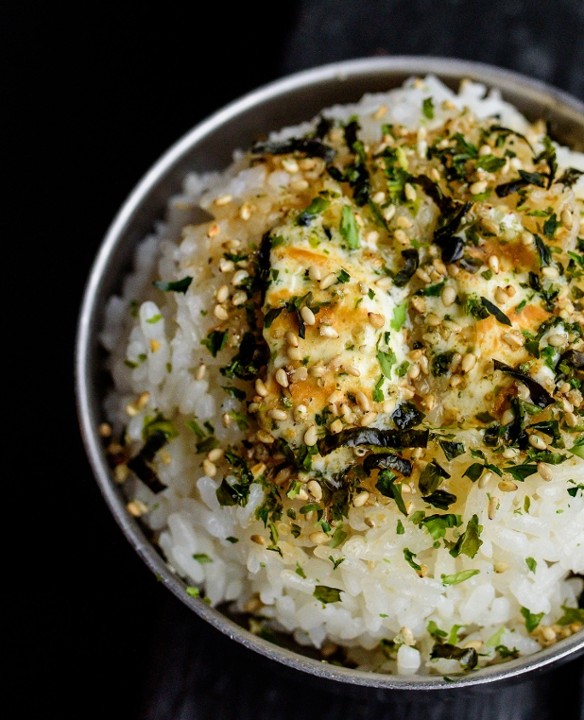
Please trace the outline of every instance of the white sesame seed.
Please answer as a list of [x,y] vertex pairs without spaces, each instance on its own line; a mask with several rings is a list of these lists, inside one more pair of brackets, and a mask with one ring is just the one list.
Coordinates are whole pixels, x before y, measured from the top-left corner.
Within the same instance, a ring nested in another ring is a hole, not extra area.
[[369,492],[363,491],[355,495],[352,501],[353,507],[363,507],[367,502],[370,496]]
[[467,373],[471,371],[475,366],[477,361],[477,357],[472,353],[468,353],[463,356],[461,363],[461,367],[463,372]]
[[478,195],[484,193],[487,188],[487,181],[483,180],[472,183],[469,189],[472,195]]
[[268,412],[268,416],[275,420],[281,421],[286,420],[288,416],[286,412],[279,408],[273,408]]
[[300,311],[301,316],[305,324],[311,326],[315,325],[316,321],[315,316],[313,312],[308,306],[304,305]]
[[541,450],[545,450],[547,446],[544,440],[541,436],[532,433],[529,437],[529,444],[536,449]]
[[321,499],[323,494],[322,488],[319,482],[313,479],[308,481],[307,488],[309,492],[317,501]]
[[320,325],[319,330],[319,336],[327,338],[338,338],[339,334],[335,328],[329,325]]
[[248,272],[244,270],[240,269],[235,272],[232,279],[232,283],[234,286],[238,286],[243,283],[243,282],[248,276]]
[[282,368],[278,368],[275,373],[275,379],[278,384],[283,387],[288,387],[289,384],[288,377],[285,370]]
[[318,266],[314,265],[311,265],[309,269],[309,278],[313,281],[318,281],[321,279],[322,275],[321,270]]
[[214,308],[214,315],[217,319],[222,320],[226,320],[229,316],[227,311],[223,305],[217,304]]
[[308,446],[314,446],[317,441],[317,429],[315,425],[311,425],[305,432],[303,437],[304,443]]
[[451,306],[455,302],[457,294],[455,288],[447,284],[443,289],[441,294],[441,298],[442,302],[446,307]]
[[269,393],[267,388],[264,382],[259,378],[257,378],[255,382],[255,389],[256,393],[262,397],[266,397]]
[[319,285],[320,289],[323,290],[327,289],[337,282],[337,275],[333,272],[328,274],[320,280]]

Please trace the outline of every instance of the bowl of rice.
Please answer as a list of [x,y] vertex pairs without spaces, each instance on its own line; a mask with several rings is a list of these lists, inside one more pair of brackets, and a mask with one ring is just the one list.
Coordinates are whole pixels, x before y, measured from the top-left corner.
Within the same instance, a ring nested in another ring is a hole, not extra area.
[[160,583],[214,628],[268,660],[335,685],[392,690],[437,690],[500,683],[574,659],[584,652],[584,104],[561,91],[497,67],[442,58],[388,57],[358,59],[303,71],[260,88],[215,113],[177,141],[133,189],[107,232],[89,275],[79,318],[76,352],[76,389],[80,432],[100,489],[124,536]]

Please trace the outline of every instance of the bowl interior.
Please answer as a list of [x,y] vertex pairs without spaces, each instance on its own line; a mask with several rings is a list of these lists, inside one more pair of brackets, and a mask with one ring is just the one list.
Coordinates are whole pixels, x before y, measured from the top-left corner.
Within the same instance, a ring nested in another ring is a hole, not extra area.
[[102,402],[109,380],[102,368],[104,357],[98,341],[106,298],[120,290],[124,273],[130,269],[134,248],[164,215],[167,199],[181,189],[182,179],[187,171],[221,170],[231,162],[233,149],[246,147],[270,131],[311,118],[328,105],[357,101],[364,93],[382,91],[399,85],[411,75],[434,74],[455,90],[462,78],[469,78],[500,89],[504,98],[512,103],[530,119],[543,118],[549,122],[550,135],[562,143],[584,151],[584,104],[558,90],[508,71],[476,63],[437,58],[390,57],[370,59],[359,59],[302,72],[275,82],[245,96],[219,111],[190,131],[165,153],[130,194],[113,221],[98,253],[88,279],[79,318],[76,352],[76,391],[79,425],[88,458],[103,496],[126,538],[159,580],[198,615],[234,640],[269,659],[309,674],[323,681],[340,682],[349,686],[388,689],[444,689],[509,680],[572,658],[584,652],[584,633],[574,636],[532,656],[483,669],[475,674],[446,683],[439,677],[401,677],[377,675],[324,664],[308,651],[283,640],[280,646],[249,633],[241,621],[188,596],[183,582],[170,571],[142,525],[127,513],[123,494],[112,478],[98,431],[102,416]]

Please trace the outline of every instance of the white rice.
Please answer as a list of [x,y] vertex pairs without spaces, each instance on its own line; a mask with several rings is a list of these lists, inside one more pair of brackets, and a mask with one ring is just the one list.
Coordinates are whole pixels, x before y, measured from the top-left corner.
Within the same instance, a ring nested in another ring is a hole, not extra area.
[[[116,436],[135,449],[142,444],[144,423],[156,412],[172,421],[177,433],[156,457],[156,473],[166,489],[156,494],[137,478],[118,469],[128,495],[129,509],[154,531],[167,563],[210,604],[258,616],[253,626],[291,634],[300,645],[328,649],[341,646],[360,668],[405,675],[461,672],[459,659],[430,657],[438,635],[454,646],[479,649],[478,666],[503,660],[497,648],[506,648],[513,654],[528,654],[561,637],[567,626],[557,624],[567,608],[577,608],[584,575],[584,491],[568,494],[565,488],[584,483],[584,462],[575,456],[555,467],[550,482],[538,475],[511,492],[498,492],[496,476],[486,486],[471,482],[461,513],[466,523],[475,513],[482,527],[482,544],[474,557],[453,557],[445,546],[434,547],[434,538],[421,527],[404,521],[402,535],[394,531],[400,514],[393,503],[351,508],[344,524],[350,534],[341,546],[319,545],[288,534],[279,538],[279,553],[256,540],[267,535],[264,522],[255,514],[266,498],[263,484],[253,482],[245,505],[220,506],[216,492],[223,478],[194,452],[195,435],[184,423],[194,417],[200,427],[209,422],[221,447],[238,446],[245,434],[234,421],[226,427],[221,418],[240,407],[236,398],[226,397],[220,359],[212,357],[201,344],[212,326],[214,299],[221,280],[209,270],[208,258],[219,259],[224,251],[208,231],[209,224],[191,224],[192,209],[214,210],[213,200],[229,195],[240,203],[273,196],[279,184],[291,181],[285,173],[268,175],[262,165],[241,167],[243,153],[236,149],[233,166],[220,173],[186,176],[182,194],[169,200],[168,215],[137,248],[134,270],[126,279],[121,296],[110,298],[102,337],[114,383],[104,408]],[[358,104],[329,108],[327,116],[343,120],[359,115],[363,140],[378,138],[379,122],[372,120],[381,105],[388,109],[383,121],[417,128],[423,99],[433,95],[436,123],[440,122],[443,101],[471,109],[480,119],[498,115],[501,125],[528,133],[528,122],[496,92],[476,83],[465,82],[456,94],[431,75],[422,83],[412,80],[387,93],[365,95]],[[152,279],[183,277],[186,273],[194,279],[189,293],[161,293],[152,286]],[[584,169],[584,155],[560,147],[557,154],[562,165]],[[251,218],[240,225],[241,242],[262,231],[269,221]],[[317,585],[340,590],[340,602],[323,602],[314,596]],[[404,550],[423,560],[428,572],[420,577],[404,559]],[[274,133],[273,139],[299,136],[314,126],[310,123]],[[440,579],[466,570],[479,571],[463,582],[446,585]],[[539,618],[540,634],[528,632],[526,627],[525,611]],[[498,508],[491,518],[486,493],[497,498]],[[129,303],[138,301],[135,315],[128,312]],[[575,191],[584,197],[581,179]]]

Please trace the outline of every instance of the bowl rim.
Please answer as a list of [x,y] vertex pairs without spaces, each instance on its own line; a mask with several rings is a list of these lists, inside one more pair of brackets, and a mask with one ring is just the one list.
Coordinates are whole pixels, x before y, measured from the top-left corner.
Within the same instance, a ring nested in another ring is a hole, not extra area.
[[129,228],[144,199],[156,185],[158,180],[196,149],[197,144],[218,128],[244,112],[300,89],[353,78],[363,74],[379,75],[404,73],[410,75],[433,74],[443,79],[458,80],[467,77],[501,90],[519,92],[529,100],[550,102],[584,126],[584,103],[566,92],[544,82],[504,68],[480,62],[440,56],[390,56],[359,57],[308,68],[273,80],[237,98],[200,121],[173,144],[152,164],[125,199],[107,230],[97,251],[86,281],[77,322],[74,365],[75,403],[80,435],[88,461],[104,501],[126,539],[157,579],[198,616],[217,630],[246,648],[280,664],[325,681],[392,691],[447,690],[485,685],[522,677],[584,654],[584,631],[528,656],[483,668],[476,672],[445,679],[440,675],[390,675],[332,665],[287,649],[253,634],[219,610],[185,593],[185,582],[171,571],[159,552],[148,539],[139,521],[126,511],[120,490],[110,473],[98,429],[101,411],[92,378],[95,366],[97,319],[103,308],[99,304],[100,290],[111,254]]

